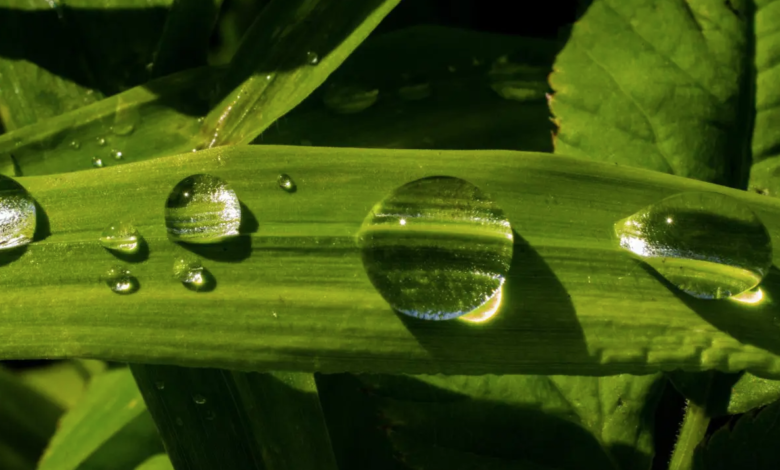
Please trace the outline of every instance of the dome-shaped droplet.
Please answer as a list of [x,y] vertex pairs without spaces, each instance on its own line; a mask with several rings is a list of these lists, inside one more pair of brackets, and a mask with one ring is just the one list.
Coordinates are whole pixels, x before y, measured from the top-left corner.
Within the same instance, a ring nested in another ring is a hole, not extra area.
[[104,167],[104,163],[102,159],[100,157],[94,156],[96,157],[92,157],[92,166],[95,168],[100,168]]
[[74,150],[76,150],[80,149],[81,145],[79,141],[78,140],[74,140],[69,143],[69,147]]
[[110,153],[112,157],[116,160],[122,160],[124,157],[123,152],[119,150],[113,149],[112,149]]
[[365,220],[358,236],[364,266],[371,281],[381,295],[394,309],[407,315],[430,320],[446,320],[468,314],[491,300],[504,283],[513,255],[513,237],[510,224],[499,207],[476,186],[464,180],[448,177],[431,177],[412,182],[401,187],[375,206]]
[[200,260],[192,256],[185,256],[175,259],[173,266],[173,275],[178,280],[187,288],[195,291],[208,290],[213,286],[214,280],[210,273],[203,266]]
[[35,204],[32,198],[22,186],[14,180],[8,177],[0,175],[0,250],[9,249],[25,245],[31,242],[36,228],[36,211]]
[[155,385],[158,390],[164,390],[165,386],[165,383],[162,381],[159,381],[155,382]]
[[312,51],[310,51],[306,53],[306,62],[310,65],[317,65],[319,62],[319,55]]
[[431,83],[419,77],[415,78],[407,79],[405,84],[398,89],[397,93],[400,98],[409,101],[414,101],[424,99],[431,95]]
[[549,72],[549,67],[535,66],[513,61],[508,56],[503,56],[494,61],[488,74],[488,78],[491,88],[502,98],[516,101],[543,100],[549,91],[546,76]]
[[120,122],[112,126],[111,130],[114,135],[122,136],[126,136],[132,134],[135,129],[135,124],[127,122]]
[[207,402],[206,398],[202,395],[198,394],[194,394],[196,395],[193,395],[193,400],[195,404],[201,405],[205,404]]
[[108,249],[123,253],[130,254],[136,253],[139,249],[141,237],[136,228],[130,223],[123,221],[117,221],[107,226],[101,234],[100,241],[103,246]]
[[332,111],[339,114],[349,114],[361,112],[376,103],[379,95],[378,89],[374,89],[353,85],[333,85],[328,87],[324,95],[323,100],[324,104]]
[[277,181],[280,188],[287,192],[292,193],[296,192],[297,186],[293,179],[288,175],[283,173],[278,176]]
[[98,146],[102,146],[106,145],[106,139],[102,137],[98,137],[97,139],[96,137],[96,143]]
[[692,192],[675,195],[643,209],[635,214],[616,223],[614,229],[619,241],[620,247],[635,254],[670,282],[683,291],[697,298],[712,299],[726,298],[740,294],[757,286],[768,272],[772,262],[772,251],[771,240],[766,228],[750,208],[733,198],[718,193]]
[[217,177],[203,174],[198,174],[186,178],[177,184],[171,192],[166,202],[165,217],[167,230],[170,238],[176,241],[191,243],[214,243],[239,234],[238,230],[241,222],[241,210],[239,201],[235,193],[226,182]]
[[140,285],[138,281],[131,273],[128,269],[122,266],[114,266],[107,271],[105,275],[105,281],[109,288],[114,292],[118,294],[131,294],[135,292],[139,289]]

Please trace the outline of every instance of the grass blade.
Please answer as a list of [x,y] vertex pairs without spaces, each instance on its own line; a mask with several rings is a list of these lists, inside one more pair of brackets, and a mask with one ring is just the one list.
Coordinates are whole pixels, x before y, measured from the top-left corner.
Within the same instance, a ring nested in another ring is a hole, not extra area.
[[138,466],[135,470],[174,470],[169,458],[166,454],[158,454],[151,457]]
[[201,132],[201,138],[207,147],[249,143],[273,122],[296,106],[326,79],[366,37],[399,0],[294,0],[290,1],[276,1],[265,7],[246,35],[239,50],[233,60],[221,88],[227,93],[207,117]]

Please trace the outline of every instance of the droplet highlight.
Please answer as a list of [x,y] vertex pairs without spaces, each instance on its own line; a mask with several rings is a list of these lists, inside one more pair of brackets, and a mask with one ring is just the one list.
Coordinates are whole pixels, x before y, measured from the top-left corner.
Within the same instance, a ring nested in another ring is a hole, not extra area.
[[69,143],[69,147],[74,150],[76,150],[80,149],[81,145],[79,141],[78,140],[74,140]]
[[29,244],[33,238],[36,226],[36,207],[33,199],[19,183],[8,177],[0,175],[0,250],[11,249]]
[[193,400],[195,404],[201,405],[206,404],[207,400],[204,396],[199,394],[195,394],[194,396],[193,394]]
[[279,187],[285,191],[289,193],[293,193],[297,191],[297,186],[293,179],[288,175],[283,173],[278,176],[277,181]]
[[316,65],[318,64],[320,59],[318,54],[312,51],[310,51],[306,53],[306,60],[307,64],[312,65]]
[[165,210],[165,221],[169,237],[175,241],[191,243],[215,243],[237,235],[241,220],[241,210],[239,201],[235,193],[225,181],[215,176],[203,174],[197,174],[186,178],[179,182],[172,190],[167,200]]
[[109,288],[115,293],[123,295],[126,295],[134,293],[139,289],[140,285],[138,281],[127,268],[120,266],[113,266],[105,273],[105,281]]
[[379,95],[379,90],[355,85],[332,85],[326,89],[323,99],[324,104],[332,111],[338,114],[351,114],[358,113],[370,107],[377,102]]
[[103,231],[99,239],[103,247],[120,253],[131,254],[137,253],[139,249],[141,238],[140,234],[136,228],[128,222],[124,221],[118,221],[108,225]]
[[209,289],[213,287],[214,280],[210,273],[203,266],[200,260],[194,257],[185,256],[175,259],[173,265],[173,276],[187,288],[194,291],[200,291]]
[[614,228],[620,247],[639,257],[663,277],[681,290],[695,297],[705,299],[718,299],[736,296],[756,287],[768,273],[772,263],[771,239],[765,226],[750,208],[735,199],[718,193],[700,192],[691,192],[676,195],[649,206],[615,224]]
[[116,160],[122,160],[124,157],[123,152],[119,150],[113,149],[112,149],[110,153],[112,157]]
[[474,311],[495,299],[507,276],[513,253],[513,236],[510,223],[495,202],[474,185],[462,179],[449,177],[431,177],[409,183],[399,188],[375,206],[364,221],[358,236],[363,264],[370,280],[382,297],[396,310],[407,315],[428,320],[446,320],[460,317]]
[[106,144],[106,139],[102,137],[98,137],[97,139],[96,137],[96,144],[99,146],[105,146]]
[[102,159],[100,157],[94,156],[96,157],[92,157],[92,166],[95,168],[100,168],[104,167],[104,163]]

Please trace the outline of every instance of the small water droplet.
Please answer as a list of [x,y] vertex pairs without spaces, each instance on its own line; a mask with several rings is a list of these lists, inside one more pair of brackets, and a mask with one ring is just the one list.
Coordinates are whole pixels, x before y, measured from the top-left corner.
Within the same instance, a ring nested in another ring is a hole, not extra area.
[[202,395],[198,394],[194,394],[196,395],[193,395],[193,400],[196,404],[201,405],[205,404],[207,402],[206,398]]
[[105,275],[106,283],[112,291],[118,294],[131,294],[137,291],[140,286],[138,281],[131,273],[128,269],[122,266],[114,266],[107,271]]
[[110,153],[113,158],[117,160],[121,160],[124,158],[123,153],[124,152],[114,149],[113,148]]
[[165,383],[162,381],[157,381],[155,384],[156,388],[159,390],[163,390],[165,387]]
[[491,88],[501,97],[508,100],[521,101],[545,100],[549,89],[546,78],[549,71],[547,67],[532,66],[512,61],[505,55],[494,61],[488,73],[488,78]]
[[80,149],[81,145],[79,141],[78,140],[74,140],[69,143],[69,147],[74,150],[76,150]]
[[200,260],[194,257],[188,256],[175,259],[173,266],[173,275],[178,280],[186,287],[191,290],[197,291],[206,290],[213,286],[214,280],[210,273],[203,266]]
[[126,136],[131,134],[135,129],[135,125],[131,123],[127,123],[125,124],[116,124],[112,126],[111,130],[114,135],[122,136]]
[[98,146],[102,146],[106,145],[106,139],[102,137],[98,137],[97,139],[96,137],[96,143]]
[[643,209],[631,216],[616,222],[614,229],[619,241],[620,247],[635,254],[671,283],[683,291],[697,298],[712,299],[726,298],[743,293],[757,286],[768,272],[772,262],[771,239],[764,225],[748,207],[733,198],[716,193],[692,192],[675,195]]
[[214,243],[237,235],[241,220],[241,210],[239,201],[235,193],[225,181],[215,176],[203,174],[196,174],[188,177],[179,182],[172,190],[166,202],[165,221],[169,237],[176,241],[192,243]]
[[310,65],[317,65],[319,62],[319,55],[312,51],[310,51],[306,53],[306,62]]
[[431,86],[429,82],[425,81],[418,81],[405,85],[399,88],[397,93],[400,98],[409,101],[421,100],[427,98],[431,95]]
[[136,253],[139,249],[141,236],[135,227],[130,223],[123,221],[117,221],[107,226],[103,231],[99,239],[103,247],[112,250],[123,253],[130,254]]
[[297,186],[294,181],[289,175],[283,173],[278,176],[277,181],[279,187],[287,192],[292,193],[296,192]]
[[267,81],[269,81],[273,79],[273,74],[267,74],[269,75],[265,75],[267,76],[265,77]]
[[35,204],[32,198],[22,186],[14,180],[8,177],[0,175],[0,250],[10,249],[29,244],[32,240],[36,226],[36,211]]
[[333,85],[328,87],[323,97],[324,104],[332,111],[339,114],[350,114],[360,112],[370,107],[377,102],[379,94],[378,89],[372,89],[355,85]]
[[512,258],[513,248],[513,237],[510,224],[499,207],[476,186],[461,179],[449,177],[430,177],[403,185],[374,207],[363,223],[358,238],[363,264],[372,283],[387,302],[399,312],[422,319],[435,320],[447,320],[467,314],[491,301],[503,284]]
[[198,124],[199,122],[201,125],[204,121],[205,123],[205,117],[202,116],[197,119]]
[[92,166],[95,168],[100,168],[104,167],[104,165],[103,161],[100,157],[94,156],[96,157],[92,157]]

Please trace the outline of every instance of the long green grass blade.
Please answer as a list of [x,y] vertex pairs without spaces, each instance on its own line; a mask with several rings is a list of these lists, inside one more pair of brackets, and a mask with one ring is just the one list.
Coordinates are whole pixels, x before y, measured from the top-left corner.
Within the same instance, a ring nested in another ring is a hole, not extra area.
[[70,409],[77,403],[82,396],[90,379],[94,376],[105,371],[106,365],[103,361],[74,359],[74,360],[55,362],[43,367],[38,367],[20,371],[16,374],[22,381],[65,409]]
[[[484,373],[593,374],[644,373],[670,369],[739,371],[746,369],[758,375],[780,377],[780,341],[775,333],[776,300],[780,293],[776,269],[763,283],[764,301],[755,305],[691,299],[663,283],[618,248],[611,231],[613,222],[680,190],[723,192],[751,207],[765,223],[776,247],[780,242],[780,201],[740,191],[658,173],[541,154],[511,152],[364,150],[264,146],[213,150],[105,169],[43,177],[18,178],[45,211],[50,235],[21,252],[5,253],[0,278],[6,300],[0,308],[0,358],[93,357],[123,361],[265,370]],[[457,322],[412,322],[397,317],[369,282],[353,239],[372,206],[404,183],[434,174],[464,178],[493,196],[516,231],[515,253],[500,312],[495,320],[479,327]],[[198,251],[218,283],[212,292],[195,293],[181,286],[171,273],[173,259],[187,251],[167,239],[163,211],[168,192],[181,178],[198,173],[215,174],[231,184],[244,204],[247,234],[223,245],[206,246]],[[140,281],[140,291],[130,296],[117,296],[100,280],[106,269],[119,262],[97,242],[102,229],[119,216],[135,223],[148,244],[149,258],[128,267]],[[295,195],[281,190],[275,181],[281,171],[290,174],[299,186]]]
[[148,457],[162,451],[162,444],[139,391],[128,369],[116,369],[98,376],[92,381],[83,399],[65,415],[39,466],[39,470],[82,470],[108,468],[119,470],[132,470]]
[[209,113],[201,130],[201,140],[206,147],[249,143],[273,122],[296,106],[324,81],[368,35],[399,0],[293,0],[273,2],[265,8],[247,33],[221,86],[225,94],[218,105]]
[[136,468],[136,470],[173,470],[173,467],[167,454],[158,454],[154,456],[149,458]]

